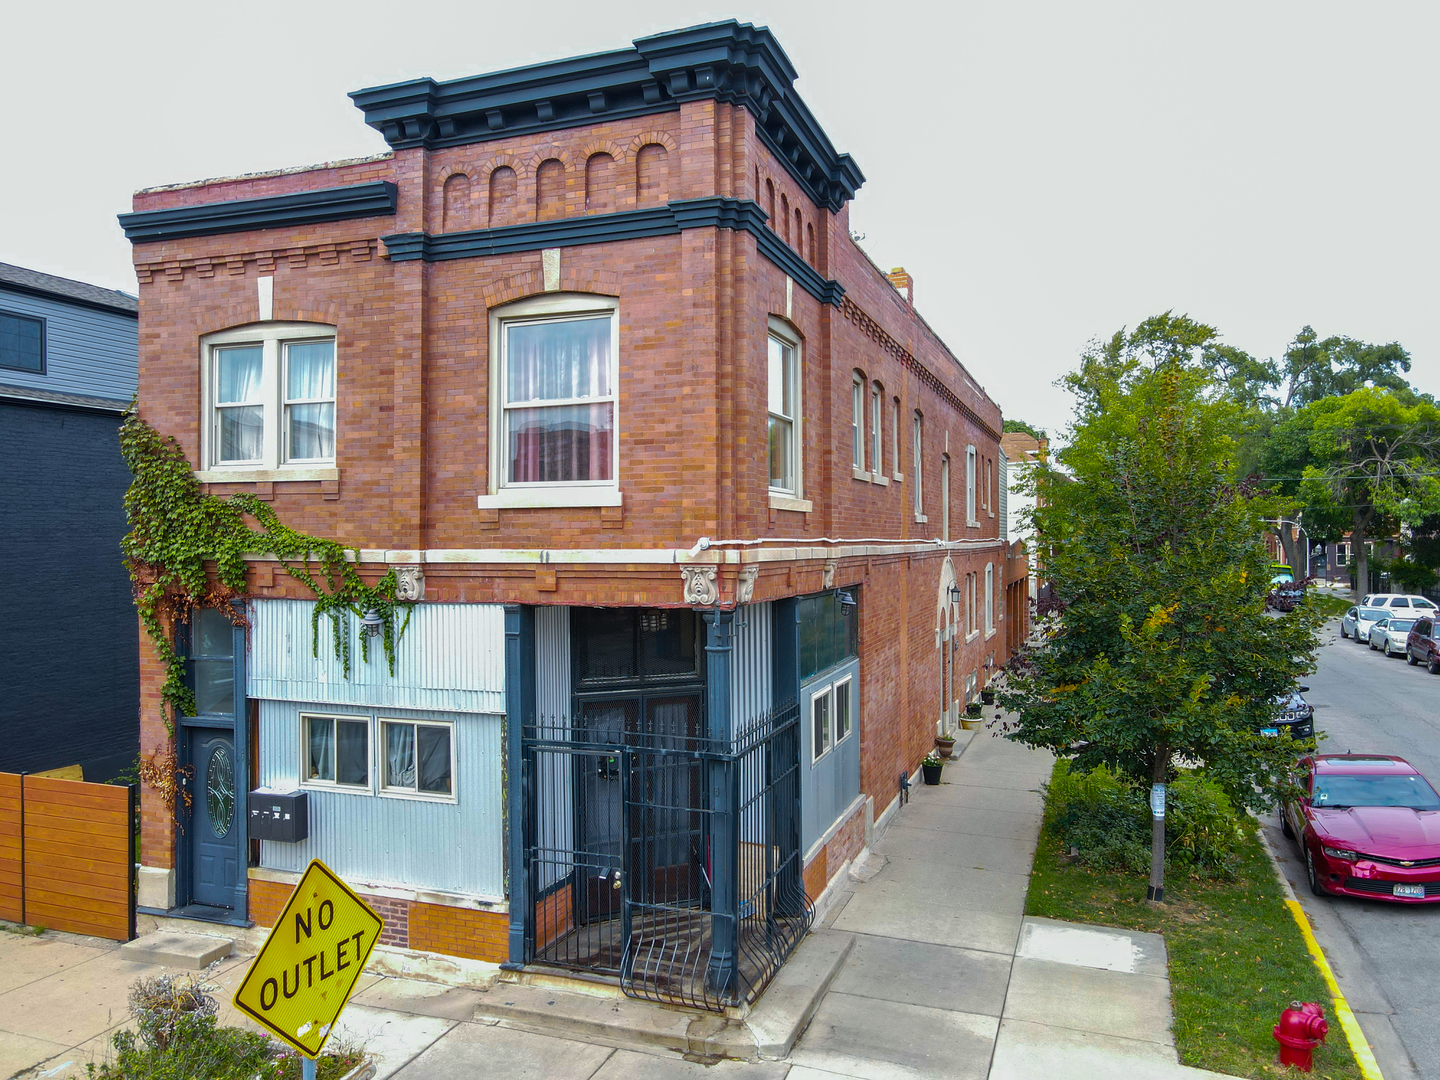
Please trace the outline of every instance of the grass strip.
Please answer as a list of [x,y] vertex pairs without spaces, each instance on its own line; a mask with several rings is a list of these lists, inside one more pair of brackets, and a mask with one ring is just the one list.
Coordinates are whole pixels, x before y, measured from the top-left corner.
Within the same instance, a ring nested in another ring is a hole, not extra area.
[[1324,1004],[1331,1027],[1327,1042],[1315,1051],[1315,1078],[1362,1078],[1330,1004],[1330,994],[1287,907],[1272,867],[1257,835],[1251,833],[1243,846],[1233,882],[1166,877],[1166,904],[1155,906],[1144,901],[1146,878],[1122,873],[1096,871],[1068,863],[1047,814],[1040,836],[1026,904],[1028,915],[1163,934],[1167,944],[1176,1043],[1182,1064],[1243,1077],[1262,1078],[1296,1074],[1279,1066],[1272,1030],[1281,1012],[1293,999]]

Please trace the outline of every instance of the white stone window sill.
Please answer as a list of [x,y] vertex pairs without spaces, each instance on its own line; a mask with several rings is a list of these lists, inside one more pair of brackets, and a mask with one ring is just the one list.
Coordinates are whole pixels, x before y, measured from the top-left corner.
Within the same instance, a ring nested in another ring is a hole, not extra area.
[[868,482],[871,480],[871,474],[867,471],[856,468],[852,465],[852,478]]
[[478,495],[477,507],[483,509],[498,508],[618,507],[623,505],[622,494],[618,488],[557,486],[553,487],[515,487],[503,488],[494,494]]
[[996,636],[997,630],[993,628],[988,630],[985,634],[985,638],[987,641],[992,638]]
[[882,486],[888,486],[890,481],[883,473],[877,472],[871,475],[871,479],[872,483]]
[[967,527],[972,528],[979,528],[981,523],[977,520],[968,520],[967,523]]
[[769,497],[769,505],[771,509],[783,510],[808,513],[813,511],[813,501],[793,497],[770,492]]
[[928,517],[923,514],[915,514],[914,519],[915,523],[928,523]]
[[902,483],[904,480],[904,474],[900,472],[894,472],[892,476],[893,481],[897,483]]
[[340,480],[340,471],[335,467],[316,467],[298,466],[281,469],[241,468],[199,470],[193,474],[200,483],[245,483],[315,481]]

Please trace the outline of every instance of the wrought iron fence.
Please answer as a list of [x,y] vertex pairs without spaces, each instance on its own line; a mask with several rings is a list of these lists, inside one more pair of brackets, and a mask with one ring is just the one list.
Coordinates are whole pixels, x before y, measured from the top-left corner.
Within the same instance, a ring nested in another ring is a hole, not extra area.
[[718,741],[706,735],[698,696],[674,695],[583,702],[576,719],[555,716],[525,726],[522,739],[526,878],[533,904],[527,914],[527,957],[533,962],[616,975],[626,995],[713,1010],[755,999],[809,929],[813,911],[804,890],[800,841],[799,708],[794,702],[739,724],[733,738]]

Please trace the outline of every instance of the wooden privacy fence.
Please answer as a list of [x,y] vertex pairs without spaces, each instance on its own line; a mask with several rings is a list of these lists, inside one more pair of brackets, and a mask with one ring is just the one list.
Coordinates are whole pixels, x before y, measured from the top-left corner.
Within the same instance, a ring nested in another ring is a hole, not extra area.
[[126,942],[134,937],[135,909],[133,831],[135,788],[0,772],[0,918]]

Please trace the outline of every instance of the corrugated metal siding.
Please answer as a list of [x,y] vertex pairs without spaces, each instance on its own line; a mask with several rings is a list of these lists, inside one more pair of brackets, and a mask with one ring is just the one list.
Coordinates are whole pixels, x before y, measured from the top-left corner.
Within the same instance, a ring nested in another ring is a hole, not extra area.
[[40,375],[0,367],[0,384],[107,398],[127,402],[135,394],[138,377],[138,320],[117,314],[68,305],[60,301],[11,292],[0,286],[0,309],[16,314],[45,319],[46,374]]
[[350,677],[346,679],[341,662],[334,656],[332,631],[328,618],[320,620],[318,642],[312,647],[312,601],[256,600],[252,604],[247,693],[252,698],[472,713],[504,714],[506,707],[505,695],[503,607],[499,605],[419,603],[413,607],[410,623],[398,646],[395,675],[391,675],[378,639],[371,642],[370,661],[361,660],[357,619],[348,618],[352,660]]
[[732,659],[731,713],[737,731],[743,730],[744,725],[766,714],[773,704],[773,676],[772,641],[773,603],[764,602],[745,606],[737,609]]
[[[350,707],[347,714],[452,721],[456,740],[455,803],[308,789],[310,839],[296,844],[261,842],[261,865],[278,870],[301,871],[315,857],[352,882],[449,891],[502,900],[504,893],[501,744],[500,716],[395,709],[368,710]],[[300,712],[327,711],[325,704],[262,700],[259,704],[260,784],[288,789],[298,785],[300,773]],[[372,723],[372,748],[378,733]]]
[[1001,538],[1008,546],[1010,530],[1008,511],[1009,478],[1008,459],[1002,449],[999,454],[999,463],[998,506],[1001,531]]
[[537,694],[537,714],[546,719],[569,715],[571,703],[570,634],[570,609],[566,607],[539,607],[535,611]]
[[[539,749],[533,756],[537,804],[535,845],[539,851],[539,887],[544,890],[571,872],[574,862],[570,855],[574,847],[574,777],[576,762],[570,754]],[[538,607],[535,614],[537,698],[538,719],[557,737],[568,729],[568,724],[561,722],[571,711],[570,609],[566,607]]]

